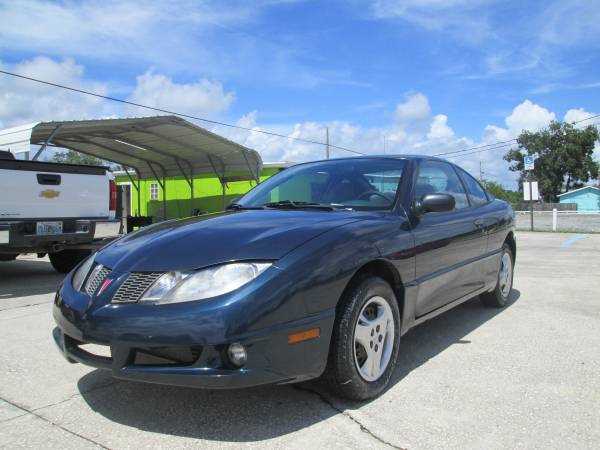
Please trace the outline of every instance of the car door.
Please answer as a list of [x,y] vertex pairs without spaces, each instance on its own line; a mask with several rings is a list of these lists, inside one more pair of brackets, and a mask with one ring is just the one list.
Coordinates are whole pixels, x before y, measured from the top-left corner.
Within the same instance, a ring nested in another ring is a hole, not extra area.
[[[485,250],[482,250],[480,266],[484,284],[494,283],[497,278],[497,273],[500,264],[499,255],[505,236],[499,232],[499,226],[502,219],[502,213],[491,205],[491,198],[476,179],[468,173],[459,167],[455,167],[459,174],[466,188],[476,222],[485,232],[486,242]],[[495,258],[493,254],[497,254]]]
[[424,195],[438,193],[448,194],[454,196],[456,205],[454,211],[444,212],[432,212],[418,215],[413,222],[413,231],[416,247],[416,280],[419,286],[415,316],[419,317],[477,290],[483,286],[480,268],[475,262],[486,248],[485,234],[476,220],[463,183],[451,164],[438,160],[422,160],[419,164],[413,192],[413,201],[418,202]]

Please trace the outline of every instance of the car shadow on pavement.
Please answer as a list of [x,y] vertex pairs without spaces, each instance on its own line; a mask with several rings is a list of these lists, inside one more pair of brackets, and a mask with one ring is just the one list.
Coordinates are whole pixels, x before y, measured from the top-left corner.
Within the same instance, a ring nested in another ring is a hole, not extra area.
[[[368,402],[348,402],[332,398],[319,383],[304,383],[298,389],[291,386],[276,386],[239,390],[218,390],[212,391],[165,386],[115,380],[111,386],[90,390],[86,388],[105,375],[96,369],[80,379],[78,385],[82,397],[92,410],[111,421],[150,432],[209,440],[235,442],[267,440],[302,429],[327,419],[346,409],[355,409]],[[475,298],[412,330],[402,338],[400,358],[390,388],[400,383],[406,375],[453,344],[468,344],[464,337],[504,310],[485,307]],[[513,290],[508,308],[520,297],[520,291]]]
[[91,409],[113,422],[150,432],[205,440],[235,442],[260,441],[285,435],[323,421],[338,413],[315,396],[288,386],[267,387],[238,390],[205,390],[156,385],[117,380],[108,388],[86,390],[86,386],[97,383],[94,379],[102,377],[101,371],[96,370],[81,378],[78,387],[85,401]]
[[55,271],[49,261],[44,259],[16,259],[18,260],[8,262],[0,261],[0,309],[2,304],[2,300],[14,298],[46,294],[55,292],[58,286],[63,279],[65,275]]
[[520,291],[512,288],[507,305],[503,308],[484,307],[478,296],[412,329],[401,338],[400,351],[397,367],[390,384],[390,389],[412,371],[436,356],[450,346],[456,344],[461,345],[470,344],[470,340],[462,339],[467,335],[513,305],[520,297]]

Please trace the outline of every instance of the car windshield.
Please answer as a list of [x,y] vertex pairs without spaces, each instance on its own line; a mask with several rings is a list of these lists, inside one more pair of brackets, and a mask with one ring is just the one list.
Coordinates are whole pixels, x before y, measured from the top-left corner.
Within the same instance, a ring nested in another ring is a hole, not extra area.
[[344,159],[304,164],[286,169],[256,187],[235,203],[238,208],[261,208],[265,207],[296,208],[320,208],[324,209],[347,208],[359,210],[388,210],[393,206],[406,162],[402,159],[384,158],[366,158],[362,159]]

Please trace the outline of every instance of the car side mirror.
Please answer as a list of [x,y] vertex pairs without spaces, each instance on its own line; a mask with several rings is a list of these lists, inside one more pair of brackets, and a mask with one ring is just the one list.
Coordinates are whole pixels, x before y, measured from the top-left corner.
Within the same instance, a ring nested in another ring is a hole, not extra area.
[[233,204],[237,204],[235,203],[239,202],[237,201],[243,197],[239,195],[234,197],[233,197],[228,204],[226,209],[230,209],[230,206]]
[[451,211],[455,209],[455,199],[452,195],[446,194],[428,194],[423,197],[420,202],[419,209],[421,213],[436,212],[447,212]]

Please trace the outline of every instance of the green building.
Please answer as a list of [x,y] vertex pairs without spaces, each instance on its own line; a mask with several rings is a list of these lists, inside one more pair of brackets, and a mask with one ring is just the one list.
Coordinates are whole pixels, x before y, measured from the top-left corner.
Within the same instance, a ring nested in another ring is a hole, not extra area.
[[[253,181],[238,181],[228,182],[223,188],[218,178],[210,173],[194,176],[193,186],[195,191],[191,197],[190,186],[184,177],[166,177],[165,182],[167,219],[185,217],[198,213],[216,212],[224,209],[231,201],[247,192],[257,184]],[[132,188],[129,176],[123,171],[115,172],[117,186],[122,186],[124,215],[137,216],[150,216],[156,219],[163,219],[163,190],[158,182],[152,179],[140,179],[140,198],[138,203],[138,194],[136,189]],[[264,163],[259,178],[261,182],[292,164],[284,162]],[[134,181],[138,182],[134,174],[130,173]]]

